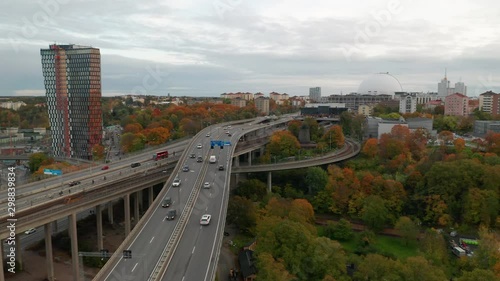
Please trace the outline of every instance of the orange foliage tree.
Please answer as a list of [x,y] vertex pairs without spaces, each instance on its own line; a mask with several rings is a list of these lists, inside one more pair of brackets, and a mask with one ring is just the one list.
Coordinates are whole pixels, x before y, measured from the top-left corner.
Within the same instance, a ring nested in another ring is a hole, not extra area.
[[370,158],[373,158],[377,156],[379,152],[378,144],[378,140],[375,138],[369,138],[365,143],[362,150],[362,153],[366,156]]
[[330,127],[328,131],[324,133],[322,137],[322,141],[326,142],[329,146],[333,148],[337,148],[342,147],[345,143],[345,138],[341,127],[337,125]]
[[300,147],[300,144],[298,140],[291,132],[287,131],[277,131],[271,136],[270,141],[266,148],[267,153],[278,156],[283,157],[287,157],[296,155]]
[[157,127],[158,128],[147,129],[143,130],[142,134],[146,137],[146,140],[147,144],[152,145],[158,145],[164,143],[168,140],[170,136],[170,132],[167,128]]

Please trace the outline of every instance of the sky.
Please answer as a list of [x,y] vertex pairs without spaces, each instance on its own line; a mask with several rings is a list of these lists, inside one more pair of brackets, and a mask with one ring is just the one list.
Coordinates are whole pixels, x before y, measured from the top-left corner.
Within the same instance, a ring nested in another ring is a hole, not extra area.
[[468,96],[476,96],[488,90],[500,92],[500,2],[495,0],[369,0],[334,1],[330,0],[141,0],[1,0],[0,5],[0,96],[45,95],[39,50],[54,43],[86,45],[99,48],[101,53],[102,96],[138,94],[204,97],[233,92],[261,92],[265,94],[274,91],[292,96],[308,95],[310,87],[321,87],[323,96],[357,91],[360,83],[374,73],[388,72],[398,79],[404,91],[437,92],[437,83],[444,77],[445,69],[452,86],[455,82],[462,81],[468,86]]

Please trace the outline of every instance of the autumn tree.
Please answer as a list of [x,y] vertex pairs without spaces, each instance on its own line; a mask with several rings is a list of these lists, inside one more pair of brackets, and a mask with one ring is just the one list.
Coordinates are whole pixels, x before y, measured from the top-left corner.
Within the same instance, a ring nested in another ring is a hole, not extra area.
[[423,280],[430,281],[440,281],[447,280],[446,275],[442,269],[432,264],[428,260],[421,256],[416,256],[414,257],[408,257],[404,263],[403,276],[405,281],[419,281]]
[[464,139],[462,138],[458,138],[453,141],[453,142],[455,149],[456,152],[459,153],[463,152],[466,144]]
[[423,254],[425,258],[435,265],[440,266],[447,266],[449,263],[448,245],[443,236],[443,235],[432,229],[428,229],[423,235],[422,239],[420,239],[418,245],[420,250]]
[[355,280],[385,281],[396,281],[405,280],[404,275],[404,268],[402,264],[397,260],[393,260],[382,256],[377,254],[368,254],[362,261],[354,275]]
[[167,128],[159,127],[155,127],[157,128],[152,128],[143,130],[142,132],[146,139],[147,144],[152,145],[157,145],[165,143],[169,138],[170,136],[170,132]]
[[495,133],[490,131],[485,137],[487,151],[494,153],[500,156],[500,133]]
[[375,138],[369,138],[365,143],[362,150],[362,153],[369,158],[373,158],[377,156],[379,152],[378,144],[378,140]]
[[299,136],[299,132],[302,125],[302,122],[299,120],[290,120],[292,121],[288,122],[288,129],[294,136],[298,138]]
[[300,147],[300,144],[295,136],[291,132],[287,131],[280,131],[273,133],[267,146],[266,147],[267,153],[277,156],[282,157],[288,157],[296,155]]
[[276,260],[272,255],[272,254],[267,252],[263,252],[258,254],[256,260],[257,258],[257,265],[259,269],[257,275],[256,280],[269,281],[287,281],[296,279],[285,267],[283,259]]
[[323,141],[327,143],[330,148],[338,148],[342,147],[345,143],[345,140],[344,135],[340,126],[336,125],[331,127],[330,127],[327,132],[324,133],[321,139]]
[[42,152],[37,152],[39,153],[34,153],[29,156],[29,164],[28,164],[30,171],[35,172],[43,165],[47,165],[49,163],[50,159],[50,157],[48,157],[48,155]]
[[141,132],[143,129],[142,125],[138,123],[130,123],[132,124],[127,124],[124,128],[123,133],[130,133],[135,134]]
[[478,225],[481,224],[485,226],[489,226],[494,225],[499,209],[499,202],[498,193],[492,190],[482,190],[478,188],[470,188],[464,200],[464,210],[463,214],[464,218],[464,222],[474,225]]
[[490,270],[481,269],[479,268],[475,268],[474,270],[466,272],[464,272],[462,276],[457,279],[457,281],[479,281],[477,280],[486,281],[498,281],[498,276],[495,276],[494,272]]
[[100,160],[104,158],[105,154],[105,147],[100,144],[95,144],[92,148],[92,152],[93,160]]

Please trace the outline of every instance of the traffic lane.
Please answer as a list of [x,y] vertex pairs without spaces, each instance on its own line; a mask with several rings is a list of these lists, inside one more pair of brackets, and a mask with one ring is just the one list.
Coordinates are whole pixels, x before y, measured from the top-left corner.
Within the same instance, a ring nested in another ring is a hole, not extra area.
[[[203,267],[208,264],[215,239],[215,234],[219,217],[218,211],[221,207],[224,192],[222,188],[213,188],[209,189],[201,190],[181,240],[170,263],[167,271],[162,280],[182,280],[183,276],[187,280],[204,280],[207,269]],[[211,225],[205,226],[199,225],[202,214],[212,214]],[[187,278],[188,275],[198,276],[200,278]],[[198,237],[201,233],[205,234],[198,241]],[[206,263],[199,263],[198,260],[200,260]],[[192,261],[197,259],[197,263]],[[196,273],[190,271],[198,271]]]
[[[139,278],[145,272],[151,272],[153,269],[174,229],[176,221],[168,221],[165,219],[168,208],[163,208],[159,205],[150,218],[133,241],[128,249],[132,251],[132,259],[123,259],[123,256],[113,270],[106,278],[106,280],[121,280],[120,276],[126,276],[130,278]],[[139,279],[130,279],[134,281]],[[136,257],[139,259],[134,259]]]

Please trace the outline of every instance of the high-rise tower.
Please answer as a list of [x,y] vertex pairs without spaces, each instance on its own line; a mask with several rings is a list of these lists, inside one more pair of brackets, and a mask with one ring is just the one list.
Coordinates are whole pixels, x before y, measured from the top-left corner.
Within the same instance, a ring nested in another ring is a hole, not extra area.
[[101,84],[100,53],[99,49],[86,46],[70,45],[59,45],[53,44],[47,49],[41,49],[41,59],[52,138],[52,147],[53,155],[59,157],[68,157],[86,159],[92,159],[92,148],[97,144],[101,144],[102,133]]

